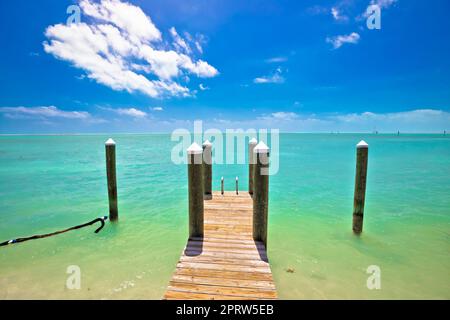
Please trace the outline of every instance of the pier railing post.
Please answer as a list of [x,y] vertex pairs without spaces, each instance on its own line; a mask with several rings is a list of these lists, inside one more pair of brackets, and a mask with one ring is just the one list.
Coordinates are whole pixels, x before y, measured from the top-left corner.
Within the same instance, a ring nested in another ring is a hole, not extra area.
[[189,237],[202,237],[204,228],[203,224],[204,222],[204,211],[203,196],[204,198],[203,169],[202,157],[203,149],[195,142],[187,149],[188,157],[188,175],[189,209]]
[[269,164],[269,149],[262,140],[254,149],[256,160],[254,171],[254,183],[253,206],[253,239],[256,241],[262,241],[267,249],[268,212],[268,202],[269,180],[268,170]]
[[116,145],[113,139],[109,139],[105,142],[106,160],[107,182],[108,191],[109,207],[109,217],[110,221],[118,221],[118,205],[117,192],[116,169],[116,156],[115,149]]
[[221,180],[221,195],[224,195],[224,178],[222,175]]
[[239,193],[239,188],[238,183],[239,185],[239,180],[237,176],[236,177],[235,182],[236,180],[235,184],[236,182],[236,195],[240,194]]
[[208,141],[210,140],[206,140],[203,144],[203,170],[204,192],[204,200],[208,200],[212,199],[212,146],[211,142]]
[[363,227],[363,221],[365,200],[366,182],[367,175],[368,155],[368,144],[364,141],[362,141],[357,144],[356,168],[355,183],[354,197],[353,220],[353,224],[352,229],[355,234],[361,234]]
[[253,137],[249,142],[249,189],[249,194],[253,196],[254,189],[253,184],[254,186],[254,169],[256,162],[256,158],[254,152],[254,148],[255,148],[257,144],[257,140]]

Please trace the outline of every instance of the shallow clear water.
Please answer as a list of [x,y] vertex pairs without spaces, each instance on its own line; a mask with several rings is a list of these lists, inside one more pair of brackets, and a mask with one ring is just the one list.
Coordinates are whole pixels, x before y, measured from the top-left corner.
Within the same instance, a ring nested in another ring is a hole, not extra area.
[[[439,135],[374,135],[282,134],[280,138],[280,172],[270,178],[269,256],[279,296],[286,299],[433,298],[450,299],[450,137]],[[174,144],[168,135],[112,135],[117,143],[117,162],[120,223],[109,224],[97,235],[94,226],[53,237],[0,248],[0,298],[125,299],[158,299],[162,297],[187,238],[187,171],[185,166],[171,163],[170,153]],[[104,142],[109,136],[86,135],[78,136],[0,136],[0,241],[17,237],[49,232],[89,221],[106,214],[108,210],[104,156]],[[354,236],[351,231],[355,161],[355,144],[363,138],[370,144],[368,179],[364,231],[360,237]],[[233,190],[235,175],[240,177],[242,190],[246,187],[247,165],[215,165],[213,169],[214,188],[219,189],[221,175],[225,177],[226,189]],[[70,264],[81,267],[81,290],[66,289],[67,268]],[[368,290],[366,268],[374,264],[381,268],[381,290]]]

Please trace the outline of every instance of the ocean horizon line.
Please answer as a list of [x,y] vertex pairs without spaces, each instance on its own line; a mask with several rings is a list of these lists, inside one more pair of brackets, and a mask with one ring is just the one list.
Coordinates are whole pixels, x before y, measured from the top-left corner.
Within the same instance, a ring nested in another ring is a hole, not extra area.
[[[0,133],[0,136],[92,136],[115,135],[169,135],[173,132],[110,132],[105,132],[103,133]],[[358,131],[338,132],[340,131],[332,132],[314,132],[284,131],[280,131],[279,134],[310,134],[325,135],[352,134],[379,135],[398,135],[399,132],[366,132]],[[400,131],[400,135],[447,135],[447,131],[426,132],[422,132],[406,131],[402,132]],[[190,133],[194,133],[193,131],[189,131]],[[246,134],[245,132],[242,134]]]

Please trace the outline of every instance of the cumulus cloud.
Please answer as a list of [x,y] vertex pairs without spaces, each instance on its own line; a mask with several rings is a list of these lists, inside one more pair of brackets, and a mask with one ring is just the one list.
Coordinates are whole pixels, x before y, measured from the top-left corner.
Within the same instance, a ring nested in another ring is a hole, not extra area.
[[277,68],[271,75],[259,77],[255,78],[253,82],[256,84],[266,84],[270,83],[279,84],[284,83],[285,79],[282,75],[282,70],[281,68]]
[[131,38],[139,43],[143,40],[153,41],[157,40],[161,40],[161,34],[148,16],[138,7],[130,4],[126,2],[122,2],[118,0],[103,0],[99,3],[95,3],[88,0],[81,0],[80,5],[84,14],[106,23],[111,23],[127,33]]
[[163,107],[155,107],[151,109],[154,111],[163,111],[164,110]]
[[355,32],[350,33],[352,34],[346,35],[340,35],[333,37],[327,37],[326,40],[327,43],[331,43],[334,49],[338,49],[339,48],[343,45],[347,43],[353,44],[357,44],[358,43],[360,39],[360,35]]
[[219,74],[217,69],[201,59],[195,61],[188,45],[178,34],[174,27],[169,30],[174,40],[172,46],[167,45],[163,38],[162,34],[150,18],[140,8],[129,3],[118,0],[103,0],[96,2],[89,0],[80,0],[80,6],[90,22],[66,25],[60,24],[49,26],[44,33],[48,40],[44,42],[44,50],[59,59],[70,62],[76,67],[84,70],[88,78],[92,79],[115,90],[133,92],[139,92],[151,97],[157,98],[167,96],[187,96],[191,94],[190,90],[177,82],[177,78],[191,74],[204,78],[213,77]]

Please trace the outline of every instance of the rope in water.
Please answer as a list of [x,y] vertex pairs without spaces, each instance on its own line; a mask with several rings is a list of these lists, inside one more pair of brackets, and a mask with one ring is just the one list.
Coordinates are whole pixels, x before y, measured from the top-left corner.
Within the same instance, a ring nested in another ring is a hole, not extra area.
[[87,223],[75,226],[70,228],[55,232],[41,235],[36,235],[28,237],[13,239],[0,243],[0,246],[4,246],[17,243],[24,242],[30,240],[45,238],[67,232],[73,230],[79,229],[93,224],[99,222],[101,223],[101,226],[96,229],[94,233],[98,233],[104,226],[105,222],[108,218],[107,216],[104,216],[100,218],[97,218]]

